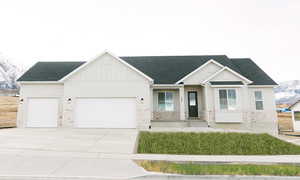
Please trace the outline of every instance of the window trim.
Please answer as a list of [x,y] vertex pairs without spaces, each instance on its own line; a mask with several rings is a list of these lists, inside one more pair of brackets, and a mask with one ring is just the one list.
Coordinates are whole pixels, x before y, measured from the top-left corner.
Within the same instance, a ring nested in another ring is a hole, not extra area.
[[[238,110],[238,92],[236,88],[219,88],[217,91],[218,96],[219,106],[220,111],[234,111]],[[235,92],[235,109],[230,109],[228,108],[229,106],[228,90],[234,90]],[[226,92],[227,105],[227,109],[222,109],[221,106],[220,91],[221,90],[225,90]]]
[[[160,112],[174,112],[175,110],[174,95],[175,95],[174,91],[158,91],[157,94],[157,111]],[[163,93],[165,94],[164,97],[165,97],[164,102],[166,105],[166,93],[171,93],[172,95],[172,101],[173,109],[169,111],[170,110],[164,110],[166,109],[162,110],[160,109],[159,106],[159,93]]]
[[[263,91],[261,90],[254,90],[254,95],[255,105],[254,103],[255,107],[255,110],[258,111],[264,111],[264,100]],[[255,94],[256,92],[260,92],[261,94],[261,100],[257,100]],[[257,109],[256,102],[262,102],[262,109]]]

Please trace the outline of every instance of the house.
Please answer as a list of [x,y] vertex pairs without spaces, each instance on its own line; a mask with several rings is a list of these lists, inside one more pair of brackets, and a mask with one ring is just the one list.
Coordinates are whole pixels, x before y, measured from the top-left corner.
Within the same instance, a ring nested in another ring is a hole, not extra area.
[[297,101],[291,105],[290,105],[288,109],[291,110],[292,118],[293,126],[293,130],[296,131],[300,131],[300,100]]
[[21,86],[20,95],[20,103],[18,115],[18,127],[38,127],[91,128],[130,128],[147,129],[154,126],[177,127],[195,127],[202,126],[228,129],[249,130],[256,132],[266,132],[272,134],[277,134],[277,119],[274,94],[273,89],[277,84],[250,59],[231,59],[224,55],[208,56],[151,56],[129,57],[118,57],[106,52],[87,62],[38,62],[18,79]]

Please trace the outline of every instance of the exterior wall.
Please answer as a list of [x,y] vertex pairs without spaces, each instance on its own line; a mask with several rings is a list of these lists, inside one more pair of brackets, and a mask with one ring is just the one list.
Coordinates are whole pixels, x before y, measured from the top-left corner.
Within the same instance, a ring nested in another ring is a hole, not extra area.
[[[152,95],[150,86],[151,82],[143,77],[142,76],[113,57],[107,54],[105,54],[76,73],[67,80],[64,85],[63,116],[64,116],[62,126],[65,127],[73,127],[74,111],[76,102],[76,98],[95,98],[118,97],[132,97],[136,98],[137,116],[137,124],[138,128],[149,128],[151,117],[151,110]],[[67,100],[71,98],[71,102]]]
[[[179,90],[171,89],[163,89],[159,90],[154,90],[153,93],[153,120],[163,120],[170,121],[179,120],[180,118],[180,107],[179,94]],[[174,104],[174,111],[172,111],[162,112],[158,110],[158,92],[166,92],[164,91],[173,92],[174,94],[173,98]]]
[[[256,132],[268,132],[272,134],[277,135],[278,133],[278,122],[276,109],[275,96],[273,88],[249,88],[249,95],[250,103],[249,101],[250,107],[252,111],[251,115],[249,115],[248,119],[253,122],[252,126],[252,130]],[[256,90],[262,91],[264,107],[264,110],[256,110],[255,107],[255,102],[254,91],[258,91]]]
[[[219,108],[218,95],[216,92],[216,88],[208,87],[208,109],[209,117],[208,121],[210,126],[216,128],[228,129],[245,130],[252,131],[258,133],[268,133],[274,135],[278,135],[277,118],[275,100],[274,91],[273,93],[273,88],[253,88],[245,86],[238,89],[238,96],[240,107],[238,112],[241,112],[241,122],[231,123],[233,122],[225,123],[220,123],[216,122],[216,116],[220,115],[218,111]],[[263,96],[264,110],[256,110],[255,103],[254,91],[258,90],[262,92]],[[228,114],[222,114],[223,118],[229,119],[231,115],[230,113]]]
[[199,86],[186,86],[184,87],[184,91],[185,99],[184,97],[185,103],[184,101],[185,113],[185,119],[189,119],[189,115],[188,100],[188,92],[191,91],[195,91],[197,92],[198,110],[198,116],[200,119],[204,119],[205,117],[205,108],[204,95],[204,91],[202,87],[203,86],[197,85]]
[[215,64],[211,63],[209,63],[203,68],[199,70],[189,77],[183,81],[185,85],[198,85],[205,80],[215,73],[221,69],[221,67]]
[[58,98],[59,100],[59,104],[60,108],[59,109],[59,113],[58,126],[60,126],[62,122],[62,116],[63,118],[62,110],[62,106],[63,88],[63,84],[21,84],[20,93],[20,100],[23,99],[23,102],[20,101],[18,108],[17,123],[17,127],[21,127],[19,128],[25,127],[25,124],[27,119],[28,99],[31,98]]

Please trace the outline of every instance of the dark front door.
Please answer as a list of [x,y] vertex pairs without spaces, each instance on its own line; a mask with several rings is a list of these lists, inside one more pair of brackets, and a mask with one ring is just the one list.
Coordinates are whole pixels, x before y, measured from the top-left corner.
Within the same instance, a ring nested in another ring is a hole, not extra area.
[[198,117],[198,108],[197,93],[196,91],[190,91],[192,92],[188,92],[188,103],[189,117]]

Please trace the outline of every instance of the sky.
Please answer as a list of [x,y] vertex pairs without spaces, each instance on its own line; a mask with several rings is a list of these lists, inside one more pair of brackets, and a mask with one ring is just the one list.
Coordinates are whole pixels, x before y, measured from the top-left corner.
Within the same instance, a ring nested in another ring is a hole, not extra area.
[[224,54],[232,58],[244,57],[252,59],[277,82],[296,79],[300,79],[300,0],[294,0],[171,0],[65,0],[20,0],[0,0],[0,54],[22,68],[28,68],[38,61],[86,61],[107,50],[118,56],[177,55],[220,55]]

